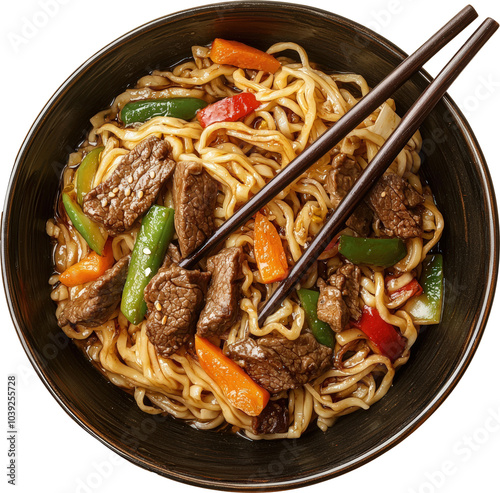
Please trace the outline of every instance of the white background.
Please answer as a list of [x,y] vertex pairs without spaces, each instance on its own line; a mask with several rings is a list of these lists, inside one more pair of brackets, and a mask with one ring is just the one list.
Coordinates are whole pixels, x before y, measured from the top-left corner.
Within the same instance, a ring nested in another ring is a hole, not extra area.
[[[0,132],[2,155],[0,170],[0,205],[4,202],[6,186],[17,151],[36,116],[60,84],[84,61],[115,38],[148,21],[175,11],[211,2],[196,0],[173,1],[91,0],[25,0],[5,3],[0,21],[2,76],[0,80]],[[407,439],[384,455],[359,469],[325,483],[306,488],[307,492],[334,491],[385,493],[500,491],[498,480],[498,460],[500,456],[500,399],[498,365],[500,302],[499,298],[494,304],[483,340],[467,372],[445,403]],[[0,485],[25,493],[39,491],[83,493],[117,491],[126,493],[144,490],[182,492],[203,490],[171,481],[141,469],[120,458],[80,428],[58,405],[33,371],[14,331],[2,292],[0,299],[0,313],[3,324],[3,348],[0,360],[4,393],[8,374],[18,375],[18,459],[17,486],[7,485],[7,447],[6,432],[0,443]],[[465,1],[439,0],[407,0],[307,1],[300,2],[330,10],[372,28],[409,53],[415,49],[465,5]],[[450,93],[469,120],[486,156],[497,190],[500,190],[500,170],[498,166],[498,118],[500,94],[500,34],[498,32],[455,83]],[[467,32],[436,56],[425,68],[434,76],[474,28],[469,28]],[[474,5],[482,19],[488,15],[500,21],[500,4],[495,0],[475,0]],[[6,398],[2,397],[1,429],[7,429]],[[26,23],[39,24],[28,33]]]

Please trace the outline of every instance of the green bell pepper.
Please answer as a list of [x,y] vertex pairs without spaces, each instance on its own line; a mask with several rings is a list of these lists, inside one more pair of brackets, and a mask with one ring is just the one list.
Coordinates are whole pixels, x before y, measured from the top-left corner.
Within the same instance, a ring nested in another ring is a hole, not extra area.
[[136,122],[143,122],[155,116],[165,116],[179,118],[185,120],[192,120],[195,116],[197,111],[207,106],[207,102],[199,98],[183,97],[178,98],[173,98],[150,100],[141,100],[128,103],[121,110],[120,118],[125,125]]
[[319,296],[319,291],[302,288],[297,291],[301,305],[304,310],[307,323],[317,341],[320,343],[333,349],[335,344],[335,337],[333,332],[328,323],[319,320],[317,313],[317,307]]
[[73,225],[85,240],[91,249],[95,251],[97,254],[102,255],[105,242],[105,239],[98,226],[98,225],[84,214],[78,203],[73,200],[68,193],[64,192],[62,195],[62,201],[66,211]]
[[438,324],[440,322],[443,297],[443,258],[441,254],[436,254],[432,255],[427,255],[423,263],[423,268],[420,280],[420,284],[424,291],[421,295],[411,298],[405,306],[405,308],[410,314],[414,322],[419,324],[426,325]]
[[84,196],[91,190],[92,182],[97,170],[99,163],[99,157],[104,147],[97,147],[87,154],[81,163],[78,169],[76,179],[76,189],[77,201],[80,206],[82,206]]
[[147,308],[144,298],[144,290],[151,279],[157,272],[164,258],[168,245],[172,239],[175,231],[174,226],[174,210],[163,206],[153,205],[143,219],[133,250],[121,302],[121,311],[128,320],[135,325],[139,324],[144,318]]
[[401,239],[395,238],[386,239],[382,238],[366,238],[341,235],[339,241],[339,252],[350,261],[355,264],[366,264],[384,267],[389,267],[394,265],[406,256],[407,252],[405,244]]

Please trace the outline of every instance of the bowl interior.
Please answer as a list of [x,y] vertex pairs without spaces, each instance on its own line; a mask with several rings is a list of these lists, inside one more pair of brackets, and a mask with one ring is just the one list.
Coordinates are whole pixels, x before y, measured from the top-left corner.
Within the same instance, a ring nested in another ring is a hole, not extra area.
[[[168,67],[191,54],[190,45],[208,43],[215,37],[236,39],[264,49],[276,41],[293,41],[305,47],[311,59],[329,69],[363,74],[372,87],[402,60],[403,53],[377,35],[345,19],[315,9],[272,2],[229,3],[192,10],[152,22],[119,39],[83,65],[53,97],[32,128],[19,155],[9,189],[3,223],[3,256],[4,278],[12,315],[26,350],[44,380],[61,404],[91,433],[134,462],[172,478],[217,488],[279,488],[308,483],[349,470],[378,454],[408,434],[441,402],[464,370],[478,342],[491,301],[497,266],[496,236],[497,226],[496,210],[487,171],[474,138],[449,98],[440,103],[422,126],[425,158],[422,173],[430,184],[447,225],[440,245],[445,257],[446,296],[442,324],[427,329],[418,340],[409,363],[398,372],[391,392],[368,411],[360,411],[342,418],[326,434],[314,429],[298,440],[252,442],[233,435],[198,431],[172,419],[148,416],[140,411],[131,396],[106,381],[85,359],[73,343],[69,342],[57,327],[47,281],[52,272],[50,242],[45,232],[45,222],[51,217],[61,171],[68,156],[89,130],[88,118],[109,105],[114,97],[151,69]],[[420,72],[394,94],[399,114],[403,114],[427,84],[427,76]]]

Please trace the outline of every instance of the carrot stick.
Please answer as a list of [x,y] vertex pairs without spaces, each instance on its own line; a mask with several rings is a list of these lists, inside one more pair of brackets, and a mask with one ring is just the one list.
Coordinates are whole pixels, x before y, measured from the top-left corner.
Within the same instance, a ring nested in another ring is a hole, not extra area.
[[256,383],[233,361],[222,353],[220,348],[211,343],[205,338],[195,335],[195,346],[200,365],[209,376],[214,380],[221,389],[224,395],[233,406],[251,416],[256,416],[260,414],[267,404],[270,397],[269,392],[261,387]]
[[288,266],[285,252],[281,240],[277,231],[273,224],[262,214],[258,212],[255,219],[254,236],[254,250],[258,268],[264,283],[271,283],[282,280],[288,275]]
[[213,41],[210,53],[210,57],[215,63],[231,65],[241,68],[260,70],[271,73],[275,73],[281,66],[280,62],[276,60],[273,56],[262,51],[244,44],[236,41],[231,41],[217,38]]
[[61,283],[69,287],[71,287],[93,281],[99,278],[108,269],[114,264],[114,260],[111,239],[105,243],[102,256],[98,255],[95,251],[91,251],[88,255],[79,262],[69,267],[60,275],[59,279]]

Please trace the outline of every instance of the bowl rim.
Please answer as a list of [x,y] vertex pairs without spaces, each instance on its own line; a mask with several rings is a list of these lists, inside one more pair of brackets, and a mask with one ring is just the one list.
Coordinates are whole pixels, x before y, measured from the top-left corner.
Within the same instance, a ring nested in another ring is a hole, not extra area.
[[[155,463],[129,453],[118,443],[113,443],[100,431],[88,423],[85,417],[75,409],[70,401],[51,380],[35,350],[24,337],[24,329],[18,318],[13,300],[15,293],[11,288],[11,263],[7,240],[9,236],[11,208],[17,178],[28,151],[43,123],[45,115],[70,86],[98,60],[138,36],[150,30],[187,18],[216,10],[246,12],[282,9],[291,9],[298,13],[305,12],[344,24],[345,26],[370,38],[401,60],[409,55],[384,37],[364,26],[340,15],[316,7],[280,1],[239,1],[207,4],[176,12],[154,19],[131,30],[112,41],[89,58],[73,71],[48,100],[31,126],[17,154],[7,187],[1,222],[1,261],[3,285],[10,315],[20,341],[35,371],[54,398],[67,414],[86,431],[114,452],[136,465],[165,477],[190,485],[227,491],[263,490],[276,491],[306,486],[330,479],[355,469],[374,459],[399,443],[425,422],[444,401],[456,386],[472,360],[483,334],[491,310],[497,283],[499,256],[499,233],[497,204],[491,176],[483,154],[473,132],[463,114],[448,94],[441,99],[452,116],[471,154],[485,195],[486,212],[491,241],[489,250],[488,281],[474,327],[467,340],[463,354],[437,395],[393,436],[349,462],[318,473],[296,479],[263,483],[213,480],[196,474],[186,474],[164,469]],[[429,83],[434,79],[422,68],[418,73]]]

